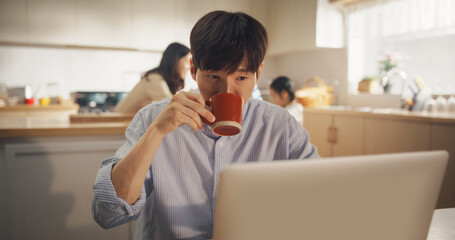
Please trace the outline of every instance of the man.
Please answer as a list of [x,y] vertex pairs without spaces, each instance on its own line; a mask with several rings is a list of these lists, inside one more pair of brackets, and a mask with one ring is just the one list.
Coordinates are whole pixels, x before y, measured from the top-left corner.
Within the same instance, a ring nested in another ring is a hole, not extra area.
[[[138,112],[126,131],[127,142],[118,150],[115,156],[103,162],[94,185],[93,215],[95,220],[104,228],[110,228],[137,219],[146,199],[148,200],[141,217],[138,230],[144,239],[202,239],[211,238],[212,233],[215,199],[218,175],[225,166],[235,163],[318,157],[317,149],[310,143],[308,134],[284,109],[269,103],[249,98],[260,75],[267,46],[267,34],[261,23],[244,13],[230,13],[222,11],[215,11],[203,16],[193,27],[190,38],[192,56],[191,73],[193,78],[197,83],[201,94],[181,92],[169,99],[146,106]],[[202,117],[212,122],[216,119],[205,107],[205,101],[212,96],[224,92],[234,93],[241,96],[245,99],[242,132],[234,136],[221,137],[212,133],[210,127],[202,122]]]

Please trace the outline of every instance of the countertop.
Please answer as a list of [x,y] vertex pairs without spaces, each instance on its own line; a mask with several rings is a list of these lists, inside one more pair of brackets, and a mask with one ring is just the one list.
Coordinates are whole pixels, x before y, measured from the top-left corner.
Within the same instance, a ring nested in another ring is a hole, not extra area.
[[[44,116],[26,116],[0,117],[0,138],[28,137],[49,136],[105,135],[123,135],[129,123],[133,116],[132,114],[103,114],[99,115],[89,114],[77,114],[71,116],[71,121],[69,115],[65,115],[60,117],[56,116],[42,117]],[[309,108],[304,108],[305,113],[332,114],[365,117],[388,118],[427,122],[432,123],[455,124],[455,113],[444,113],[411,112],[398,109],[382,109],[360,108],[353,108],[342,106],[330,106],[332,107]]]
[[455,113],[446,113],[424,112],[417,112],[409,111],[401,109],[387,108],[352,108],[348,106],[328,106],[330,107],[304,108],[304,112],[312,113],[325,114],[332,114],[353,116],[382,118],[399,119],[417,121],[425,122],[430,123],[436,123],[455,124]]
[[69,136],[92,135],[116,135],[118,134],[123,135],[130,121],[112,122],[100,122],[78,123],[71,123],[68,116],[58,117],[53,116],[51,117],[44,117],[40,116],[38,117],[4,117],[0,118],[0,138],[13,138],[30,137],[53,136]]
[[135,115],[135,113],[128,113],[108,112],[105,112],[101,113],[85,113],[71,114],[70,117],[70,122],[73,123],[81,123],[110,122],[114,122],[131,121]]
[[76,110],[76,112],[79,108],[79,104],[51,104],[47,106],[31,105],[21,104],[17,104],[19,105],[11,106],[6,106],[0,107],[0,112],[22,111],[57,111],[72,110]]

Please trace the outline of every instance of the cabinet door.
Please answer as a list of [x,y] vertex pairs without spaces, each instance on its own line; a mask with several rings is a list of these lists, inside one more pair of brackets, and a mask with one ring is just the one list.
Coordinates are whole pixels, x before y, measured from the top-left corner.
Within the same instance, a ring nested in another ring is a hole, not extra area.
[[336,135],[335,141],[333,145],[333,156],[340,156],[359,155],[363,154],[363,145],[364,141],[363,137],[364,129],[364,119],[360,117],[334,116],[333,123],[332,131],[336,131],[335,135]]
[[310,137],[310,142],[316,146],[321,157],[327,157],[332,156],[332,147],[331,143],[329,143],[328,139],[329,129],[332,124],[332,116],[327,114],[308,113],[304,111],[304,126],[309,133]]
[[57,142],[4,144],[5,164],[6,187],[7,194],[0,197],[5,198],[5,220],[1,222],[7,226],[1,228],[6,230],[5,239],[129,239],[132,225],[126,224],[106,231],[96,224],[91,215],[91,204],[93,197],[93,183],[101,162],[106,158],[112,156],[124,140],[84,141],[83,139],[79,142],[68,142],[64,140]]
[[437,208],[455,208],[455,125],[449,125],[433,124],[431,130],[431,150],[447,150],[449,153],[449,160],[440,193]]
[[365,119],[365,150],[364,154],[396,153],[394,152],[422,151],[430,149],[430,124],[428,123],[415,122],[407,120],[395,119],[377,119]]
[[[132,5],[133,11],[131,18],[132,18],[132,46],[141,49],[150,49],[162,51],[172,42],[177,41],[175,37],[175,24],[176,24],[178,15],[175,10],[178,4],[175,0],[160,1],[156,0],[151,1],[149,0],[134,0]],[[187,41],[184,41],[183,44],[187,44]]]
[[316,34],[316,24],[317,2],[316,0],[301,1],[301,0],[284,0],[280,1],[268,1],[268,6],[271,11],[268,12],[267,28],[269,33],[270,46],[267,54],[271,55],[292,52],[292,51],[315,48]]
[[26,42],[27,38],[27,0],[0,0],[0,41],[13,42]]
[[191,31],[194,25],[199,19],[201,17],[214,9],[214,2],[210,0],[194,0],[190,1],[179,1],[174,10],[177,15],[176,21],[174,25],[174,36],[176,40],[185,44],[189,45],[189,39]]
[[75,4],[75,0],[35,0],[31,1],[28,1],[28,38],[30,42],[35,43],[58,44],[76,44],[76,29],[75,25],[76,19]]
[[127,47],[131,45],[132,39],[131,35],[132,29],[132,19],[131,15],[132,11],[131,2],[126,0],[99,0],[95,1],[89,0],[76,0],[76,31],[77,43],[81,45],[103,46],[110,47]]

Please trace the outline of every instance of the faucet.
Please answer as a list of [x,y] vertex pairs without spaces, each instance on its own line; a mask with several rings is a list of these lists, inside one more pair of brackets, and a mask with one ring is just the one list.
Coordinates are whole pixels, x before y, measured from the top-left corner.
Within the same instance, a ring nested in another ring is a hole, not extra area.
[[[391,89],[391,88],[394,83],[390,81],[392,77],[397,76],[401,79],[402,84],[402,88],[400,92],[400,99],[402,104],[401,107],[410,110],[412,110],[412,108],[415,103],[416,97],[418,93],[418,90],[413,89],[409,84],[407,78],[407,73],[402,69],[398,68],[394,68],[390,70],[382,77],[381,81],[381,85],[383,86],[385,94],[386,93],[390,93]],[[408,87],[410,91],[407,91]]]
[[407,83],[407,75],[405,71],[399,68],[393,68],[387,72],[382,78],[381,81],[381,85],[383,86],[384,90],[385,93],[389,93],[393,84],[393,83],[390,82],[391,77],[398,75],[402,81],[402,88],[401,93],[403,93],[406,87]]

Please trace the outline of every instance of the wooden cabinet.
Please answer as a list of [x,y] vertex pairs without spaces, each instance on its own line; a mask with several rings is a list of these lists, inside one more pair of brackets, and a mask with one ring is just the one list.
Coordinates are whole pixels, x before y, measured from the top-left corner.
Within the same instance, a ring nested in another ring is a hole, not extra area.
[[[342,32],[343,22],[340,14],[334,7],[324,1],[312,0],[285,0],[281,1],[245,0],[194,0],[188,1],[172,0],[166,1],[152,0],[0,0],[0,41],[7,42],[57,46],[74,45],[99,47],[130,48],[162,51],[168,44],[175,41],[188,45],[190,32],[193,26],[200,17],[212,10],[243,11],[258,19],[266,26],[269,36],[269,49],[268,54],[272,55],[320,47],[342,47]],[[341,44],[333,42],[339,42],[341,38]]]
[[387,118],[383,118],[372,115],[367,117],[361,115],[338,113],[334,111],[317,111],[306,109],[304,113],[304,126],[310,133],[311,140],[321,151],[321,156],[342,156],[366,154],[373,154],[403,152],[414,151],[427,151],[431,149],[431,123],[422,121],[415,121],[403,118],[399,119]]
[[34,0],[32,1],[27,1],[27,41],[37,43],[60,44],[77,44],[76,27],[76,5],[74,0]]
[[272,55],[275,54],[290,52],[299,49],[315,47],[316,20],[317,0],[304,1],[296,0],[285,0],[283,1],[269,1],[269,8],[274,10],[268,11],[268,24],[267,29],[269,34],[270,42],[268,53]]
[[284,0],[280,1],[268,1],[268,9],[266,28],[269,34],[269,47],[268,54],[272,55],[318,48],[316,47],[343,47],[343,19],[340,11],[326,1],[310,0]]
[[77,44],[82,45],[117,47],[127,47],[131,46],[132,24],[131,12],[132,1],[126,0],[99,0],[95,1],[89,0],[75,0],[76,8],[76,28]]
[[90,136],[80,137],[76,136],[11,139],[0,139],[0,154],[1,186],[0,201],[1,205],[0,226],[0,239],[132,239],[133,223],[126,224],[109,230],[104,230],[96,224],[91,215],[91,204],[93,197],[92,187],[98,170],[101,163],[104,159],[113,155],[119,146],[124,143],[124,138],[121,134],[111,136]]
[[363,132],[364,126],[364,119],[360,117],[342,116],[333,116],[332,132],[333,152],[332,156],[342,156],[359,155],[363,154],[364,142],[364,136]]
[[313,113],[309,114],[304,110],[304,127],[308,132],[310,136],[310,140],[312,144],[313,144],[317,147],[319,155],[322,157],[327,157],[332,156],[332,145],[329,139],[329,131],[332,124],[332,115],[325,114],[321,114]]
[[225,0],[193,0],[189,1],[171,0],[167,1],[153,0],[99,0],[95,1],[89,0],[0,0],[0,42],[37,45],[61,46],[70,45],[95,47],[128,48],[161,51],[171,42],[180,42],[189,46],[189,37],[192,27],[200,17],[212,10],[223,9],[230,11],[244,11],[256,16],[262,21],[266,20],[267,2],[259,0],[237,0],[233,1]]
[[321,157],[344,156],[364,154],[377,154],[418,151],[441,150],[448,150],[450,157],[441,189],[439,198],[437,208],[444,208],[455,207],[455,124],[448,121],[439,121],[431,119],[420,119],[412,116],[406,117],[401,117],[385,116],[374,114],[367,114],[344,111],[339,112],[328,110],[327,111],[321,110],[305,109],[304,114],[304,126],[308,131],[310,135],[310,141],[317,147]]
[[455,207],[455,124],[450,125],[446,124],[432,124],[431,129],[431,150],[447,150],[449,153],[449,160],[446,172],[440,192],[438,203],[438,208],[451,208]]
[[26,42],[27,38],[27,0],[0,0],[0,41],[11,42]]
[[398,152],[421,151],[426,151],[430,150],[430,123],[420,122],[416,122],[402,119],[400,120],[375,118],[366,118],[364,131],[365,141],[365,149],[364,153],[367,154],[393,153]]
[[363,131],[364,119],[359,117],[340,116],[329,114],[305,113],[304,116],[304,126],[308,131],[310,135],[310,141],[316,146],[321,157],[340,156],[355,155],[359,155],[363,153]]
[[[132,22],[132,47],[140,49],[165,49],[169,43],[176,41],[174,25],[176,24],[175,18],[178,16],[175,10],[177,6],[176,0],[164,1],[135,0],[132,5],[132,10],[133,14],[131,14]],[[181,43],[187,44],[188,40],[187,40]]]

